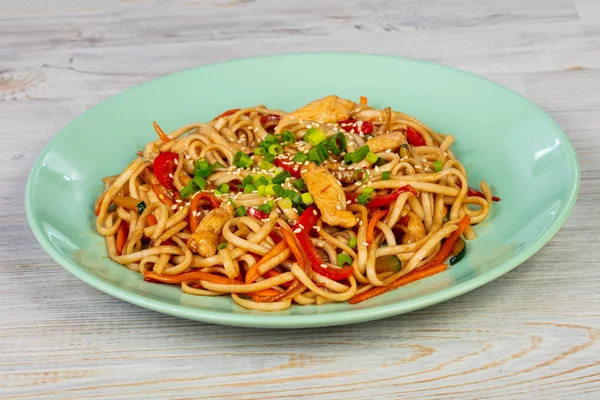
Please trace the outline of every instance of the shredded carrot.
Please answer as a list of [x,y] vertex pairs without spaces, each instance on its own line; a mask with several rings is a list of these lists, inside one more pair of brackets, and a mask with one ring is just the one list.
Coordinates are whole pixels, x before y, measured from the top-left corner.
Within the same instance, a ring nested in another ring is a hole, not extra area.
[[139,156],[143,156],[143,152],[142,151],[138,151],[137,154]]
[[360,96],[360,104],[366,105],[368,104],[368,100],[367,97],[363,96]]
[[[277,276],[281,274],[282,273],[274,269],[273,269],[266,271],[263,275],[266,279],[271,278]],[[291,282],[286,282],[279,285],[283,287],[285,287],[286,288],[290,286]]]
[[225,117],[234,114],[241,110],[238,108],[236,109],[231,109],[226,111],[213,119],[213,121],[214,121],[222,117]]
[[377,222],[385,216],[388,212],[388,210],[382,210],[375,212],[368,224],[366,234],[366,239],[367,243],[371,244],[373,242],[374,238],[374,233]]
[[189,219],[189,228],[191,233],[195,232],[199,224],[199,219],[197,215],[199,206],[200,204],[201,196],[197,195],[195,195],[192,199],[190,204],[189,215],[188,213]]
[[122,255],[123,248],[127,239],[129,229],[129,225],[126,221],[122,220],[117,231],[115,242],[115,244],[118,255]]
[[285,239],[298,263],[302,269],[306,270],[309,264],[308,260],[297,239],[293,231],[286,225],[281,227],[281,231]]
[[270,288],[266,289],[252,293],[252,300],[256,302],[264,302],[267,297],[277,296],[281,294],[280,292],[274,289]]
[[158,122],[154,121],[153,124],[155,130],[161,140],[165,142],[170,142],[171,139],[167,136],[157,123]]
[[245,281],[247,283],[251,283],[255,281],[259,277],[262,275],[259,271],[260,266],[274,257],[286,249],[288,245],[286,241],[282,241],[272,248],[264,255],[260,261],[255,264],[252,268],[250,268],[246,274]]
[[189,281],[200,280],[221,284],[233,284],[237,285],[244,284],[239,281],[220,276],[200,271],[193,271],[175,275],[160,275],[152,271],[144,271],[144,277],[149,280],[154,281],[158,281],[163,283],[176,284]]
[[157,224],[157,220],[155,216],[152,214],[148,215],[146,222],[147,221],[147,226],[152,226]]
[[399,278],[395,281],[385,286],[375,287],[369,290],[355,296],[349,300],[349,304],[355,304],[372,298],[405,285],[430,276],[434,275],[447,269],[447,264],[438,264],[440,265],[433,266],[426,269],[420,268],[422,269],[415,270]]
[[169,193],[167,189],[162,186],[163,185],[157,184],[159,185],[152,185],[152,187],[154,191],[158,197],[161,202],[170,207],[171,207],[175,204],[171,198]]
[[99,216],[101,205],[102,201],[98,201],[98,204],[94,212],[95,215],[98,216]]
[[459,223],[457,228],[444,242],[439,252],[428,262],[418,269],[423,269],[443,263],[450,255],[452,248],[454,244],[460,237],[464,231],[470,224],[470,216],[465,215]]

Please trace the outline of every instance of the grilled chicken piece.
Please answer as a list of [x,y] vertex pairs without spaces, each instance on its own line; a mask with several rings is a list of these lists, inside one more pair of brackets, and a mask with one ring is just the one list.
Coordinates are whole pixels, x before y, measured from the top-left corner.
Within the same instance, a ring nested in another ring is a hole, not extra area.
[[188,241],[188,246],[195,252],[204,257],[209,257],[215,255],[220,242],[220,238],[223,227],[227,221],[233,217],[233,211],[231,205],[227,204],[218,208],[211,210],[200,222],[197,228]]
[[354,214],[346,210],[346,197],[341,185],[338,180],[329,173],[326,168],[317,166],[313,163],[309,163],[309,165],[303,169],[301,174],[316,205],[322,213],[322,217],[324,222],[332,226],[340,226],[344,228],[350,228],[357,224],[358,220]]
[[409,210],[408,217],[409,215],[409,220],[407,228],[410,234],[404,235],[402,243],[405,244],[411,242],[415,242],[421,239],[426,236],[426,231],[421,219],[413,212]]
[[301,119],[323,123],[327,123],[343,121],[350,117],[350,113],[354,107],[355,103],[349,100],[340,98],[334,95],[332,95],[312,102],[297,110],[285,116],[281,119],[280,123],[293,119]]
[[407,143],[405,136],[399,131],[394,131],[392,132],[378,135],[368,140],[365,144],[369,147],[370,151],[375,153],[384,151],[389,149],[393,151],[398,149],[401,145]]

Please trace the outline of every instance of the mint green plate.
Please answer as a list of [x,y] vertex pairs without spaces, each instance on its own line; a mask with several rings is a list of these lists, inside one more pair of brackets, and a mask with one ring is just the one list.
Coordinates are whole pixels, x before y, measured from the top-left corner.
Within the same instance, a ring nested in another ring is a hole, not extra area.
[[[297,54],[236,60],[202,67],[167,76],[126,91],[96,106],[69,124],[48,144],[33,167],[26,189],[26,211],[31,228],[44,249],[63,267],[85,282],[113,296],[149,309],[193,320],[237,326],[290,328],[339,325],[378,319],[408,312],[435,304],[472,290],[504,274],[529,258],[551,239],[565,221],[576,200],[579,183],[579,170],[576,155],[568,139],[552,119],[539,108],[514,92],[482,78],[450,68],[420,61],[382,56],[350,54]],[[295,306],[284,312],[265,313],[245,310],[236,305],[227,297],[212,298],[187,295],[175,287],[144,282],[140,276],[107,259],[103,238],[94,232],[93,202],[101,190],[101,177],[121,172],[146,142],[156,139],[151,122],[156,119],[166,131],[194,121],[208,121],[225,110],[259,104],[289,111],[330,93],[355,100],[364,94],[375,108],[388,106],[415,116],[438,131],[455,135],[457,139],[453,148],[467,169],[471,184],[475,186],[484,177],[502,201],[494,204],[489,218],[475,229],[479,238],[469,243],[469,252],[462,261],[445,272],[356,305]]]

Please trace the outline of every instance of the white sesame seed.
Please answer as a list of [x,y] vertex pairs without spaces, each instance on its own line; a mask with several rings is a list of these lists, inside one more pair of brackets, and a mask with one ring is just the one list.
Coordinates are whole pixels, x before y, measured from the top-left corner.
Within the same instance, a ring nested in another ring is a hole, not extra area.
[[346,204],[350,204],[353,202],[351,200],[347,200],[346,203]]
[[170,172],[168,176],[171,178],[172,178],[175,176],[171,173]]
[[309,124],[307,125],[306,126],[307,129],[311,129],[312,127],[313,126]]
[[317,212],[316,209],[313,209],[313,215],[315,215],[315,216],[319,214]]
[[322,268],[328,268],[327,264],[324,264],[324,263],[320,265]]
[[186,154],[184,157],[189,160],[191,159],[191,156]]
[[176,205],[178,204],[174,204],[171,206],[172,210],[176,210],[178,206]]
[[314,227],[317,232],[320,232],[321,228],[318,226],[316,226]]
[[195,209],[192,213],[192,215],[193,217],[197,217],[198,214],[196,210]]
[[388,153],[391,153],[391,149],[388,149],[384,152]]
[[380,168],[376,165],[374,168],[375,171],[378,172],[380,171]]
[[304,225],[303,224],[299,224],[298,227],[303,230],[304,229]]
[[363,242],[363,244],[362,242],[363,246],[367,246],[370,244],[367,242]]
[[362,185],[362,183],[361,182],[357,182],[354,184],[358,187]]
[[301,232],[301,229],[299,228],[295,228],[293,232],[297,234]]
[[339,210],[341,210],[342,209],[340,205],[338,205],[340,204],[336,205],[336,209]]
[[362,226],[363,225],[363,221],[361,219],[359,222],[359,226]]
[[182,203],[182,200],[178,199],[176,199],[175,202],[178,203]]
[[178,165],[178,159],[177,158],[175,159],[174,160],[175,165]]

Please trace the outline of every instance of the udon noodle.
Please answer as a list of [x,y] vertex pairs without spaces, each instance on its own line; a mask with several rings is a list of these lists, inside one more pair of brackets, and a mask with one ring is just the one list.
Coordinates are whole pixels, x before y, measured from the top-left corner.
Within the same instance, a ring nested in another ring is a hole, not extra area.
[[109,258],[142,275],[149,282],[178,285],[189,295],[208,296],[229,295],[241,308],[276,312],[294,305],[317,305],[334,302],[356,303],[439,272],[462,257],[467,249],[462,238],[475,239],[472,225],[485,221],[494,198],[485,180],[480,183],[481,191],[469,188],[466,170],[450,149],[455,137],[438,133],[411,116],[387,108],[373,109],[362,96],[359,103],[330,95],[289,113],[260,106],[226,111],[208,123],[190,123],[167,134],[155,123],[158,139],[148,143],[121,174],[104,178],[105,189],[96,200],[96,230],[105,237]]

